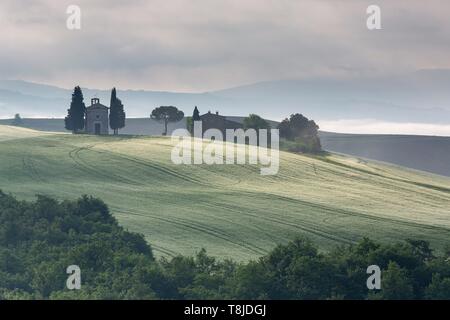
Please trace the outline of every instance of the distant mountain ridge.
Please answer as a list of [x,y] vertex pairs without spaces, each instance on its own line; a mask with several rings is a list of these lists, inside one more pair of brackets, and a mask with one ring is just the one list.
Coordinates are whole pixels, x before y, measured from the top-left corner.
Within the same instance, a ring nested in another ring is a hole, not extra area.
[[[222,114],[241,116],[256,113],[268,119],[280,120],[292,113],[300,112],[317,121],[324,120],[359,119],[376,119],[381,121],[450,124],[450,70],[424,70],[393,77],[366,77],[342,79],[330,78],[319,78],[262,82],[213,92],[189,93],[137,90],[118,90],[118,95],[124,102],[128,117],[147,117],[154,107],[162,105],[175,105],[187,114],[191,113],[194,106],[198,106],[201,113],[218,111]],[[0,80],[0,118],[10,118],[16,113],[20,113],[25,117],[63,117],[70,103],[72,90],[18,80]],[[90,98],[97,97],[108,104],[111,91],[83,88],[86,103],[89,104]]]

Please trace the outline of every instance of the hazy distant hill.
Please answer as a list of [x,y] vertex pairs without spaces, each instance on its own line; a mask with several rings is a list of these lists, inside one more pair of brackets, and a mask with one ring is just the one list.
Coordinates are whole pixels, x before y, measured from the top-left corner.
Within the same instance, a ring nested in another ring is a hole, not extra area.
[[288,80],[264,82],[215,92],[214,94],[233,102],[237,105],[259,106],[254,111],[268,118],[279,119],[285,115],[296,112],[300,112],[315,120],[364,119],[370,118],[379,120],[399,122],[450,123],[450,71],[444,70],[426,70],[400,76],[384,78],[385,77],[349,79],[324,79]]
[[[298,80],[271,81],[206,93],[182,93],[134,90],[119,90],[118,94],[124,102],[128,117],[147,117],[154,107],[162,105],[176,105],[189,115],[192,111],[193,106],[197,105],[202,113],[217,110],[222,114],[241,116],[256,113],[270,119],[279,120],[297,111],[316,120],[364,119],[371,118],[385,121],[435,123],[450,123],[450,70],[425,70],[395,77],[386,77],[339,79],[321,78]],[[21,81],[2,80],[0,84],[0,117],[11,117],[17,112],[28,117],[63,117],[70,102],[71,90]],[[82,89],[87,104],[94,95],[109,105],[110,90]]]
[[344,134],[321,132],[320,136],[323,148],[330,151],[371,159],[392,163],[419,170],[426,171],[446,176],[450,176],[450,137],[421,136],[401,135],[366,135]]

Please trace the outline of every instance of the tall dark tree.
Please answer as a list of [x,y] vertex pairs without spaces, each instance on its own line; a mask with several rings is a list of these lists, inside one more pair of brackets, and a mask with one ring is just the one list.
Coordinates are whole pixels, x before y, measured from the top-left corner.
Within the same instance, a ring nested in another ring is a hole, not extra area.
[[124,111],[124,107],[120,99],[117,98],[116,92],[116,88],[113,88],[111,93],[110,108],[110,116],[109,118],[111,130],[112,128],[114,132],[114,136],[118,134],[119,129],[125,127],[125,120],[126,116]]
[[201,119],[199,113],[199,111],[196,105],[193,112],[192,120],[195,121],[200,121]]
[[78,86],[76,86],[72,95],[72,99],[70,107],[68,110],[68,114],[65,119],[65,128],[72,131],[74,133],[78,133],[78,131],[84,129],[85,123],[85,116],[86,108],[83,100],[84,100],[81,88]]
[[181,121],[184,117],[184,113],[173,106],[160,106],[160,107],[153,109],[152,114],[151,113],[150,118],[158,121],[164,123],[164,130],[163,135],[167,135],[167,127],[169,122],[176,122]]
[[186,117],[186,127],[188,131],[192,134],[193,134],[194,126],[194,122],[197,121],[201,121],[200,115],[197,106],[195,106],[192,117]]

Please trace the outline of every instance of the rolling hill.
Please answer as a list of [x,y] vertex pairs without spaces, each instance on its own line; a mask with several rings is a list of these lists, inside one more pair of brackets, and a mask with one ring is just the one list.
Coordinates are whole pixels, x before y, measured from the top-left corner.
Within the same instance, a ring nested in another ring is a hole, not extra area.
[[310,237],[325,250],[337,244],[351,244],[365,236],[385,242],[409,238],[429,240],[434,248],[441,251],[450,240],[450,179],[414,171],[394,166],[337,155],[315,157],[282,152],[279,175],[262,177],[256,165],[176,165],[171,162],[170,155],[173,146],[170,138],[137,136],[104,137],[42,132],[0,125],[0,189],[23,199],[31,199],[37,194],[51,195],[61,199],[74,199],[83,194],[90,194],[103,199],[122,225],[130,230],[144,234],[157,255],[172,256],[179,254],[192,254],[204,246],[213,256],[246,260],[262,255],[279,243],[285,243],[299,235]]
[[[402,166],[441,175],[450,176],[450,137],[409,135],[382,135],[346,134],[327,132],[319,132],[322,145],[325,150],[373,160],[388,162]],[[163,130],[163,125],[149,118],[127,118],[126,127],[120,130],[122,134],[135,135],[160,135]],[[22,127],[43,131],[68,132],[64,127],[64,119],[38,119],[28,118],[23,120]],[[168,129],[169,135],[174,129],[186,127],[185,120],[175,123],[169,123]],[[13,119],[0,119],[0,125],[9,125],[13,124]],[[243,122],[243,117],[232,117],[226,117],[232,121]],[[274,129],[278,122],[269,121]]]

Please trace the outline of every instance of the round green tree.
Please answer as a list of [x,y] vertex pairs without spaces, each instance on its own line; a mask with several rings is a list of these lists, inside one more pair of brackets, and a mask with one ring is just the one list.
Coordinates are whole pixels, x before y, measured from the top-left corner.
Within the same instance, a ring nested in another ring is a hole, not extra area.
[[163,135],[167,135],[167,131],[168,123],[171,122],[176,122],[181,121],[184,117],[184,113],[177,108],[173,106],[161,106],[159,107],[154,109],[151,114],[149,118],[156,120],[156,121],[164,123],[164,130]]

